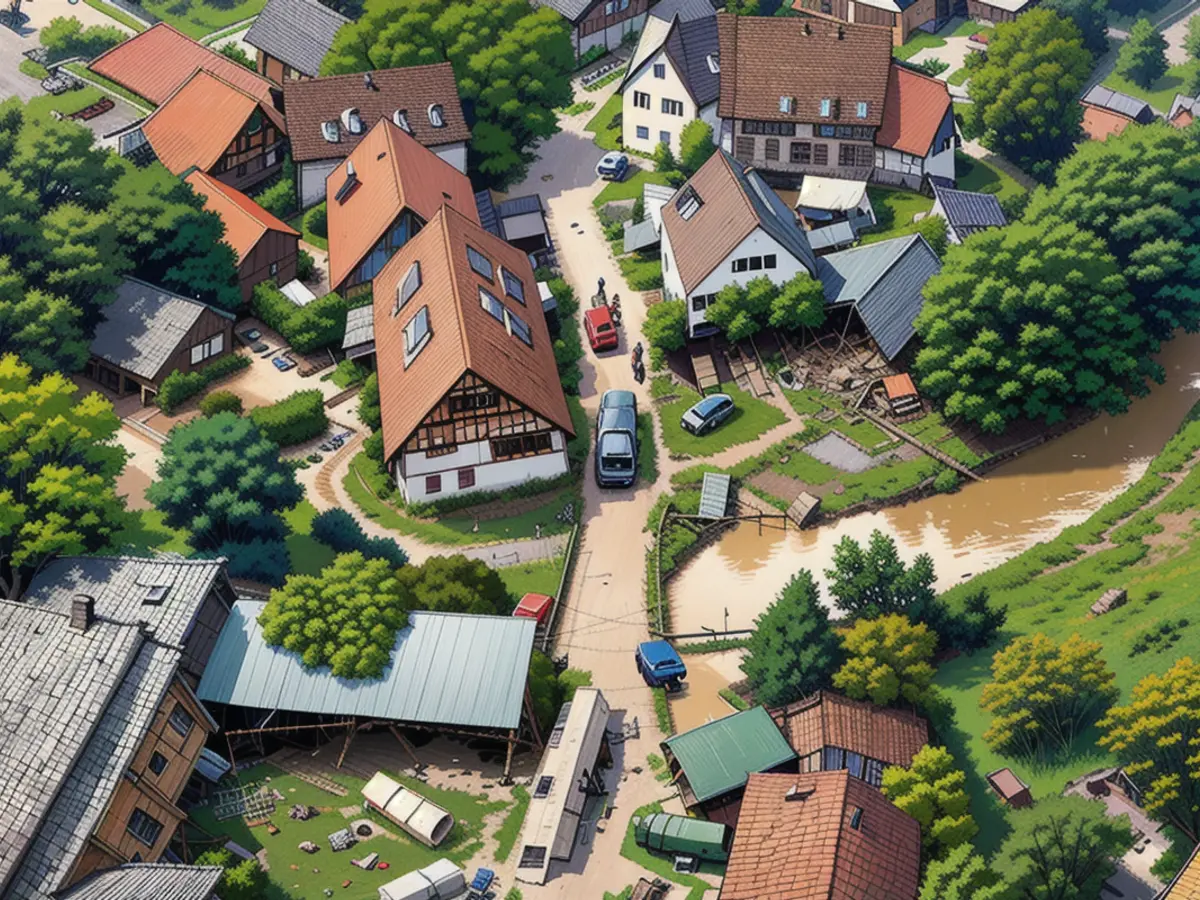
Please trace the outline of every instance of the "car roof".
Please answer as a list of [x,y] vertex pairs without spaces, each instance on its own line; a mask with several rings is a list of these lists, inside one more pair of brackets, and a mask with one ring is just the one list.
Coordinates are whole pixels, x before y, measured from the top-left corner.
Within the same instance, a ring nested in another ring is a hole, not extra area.
[[601,451],[602,456],[605,452],[632,455],[633,445],[631,433],[626,430],[605,431],[600,437]]
[[664,662],[682,662],[678,653],[666,640],[644,642],[639,645],[639,651],[643,658],[653,664]]
[[610,312],[607,306],[600,306],[591,308],[585,311],[585,317],[595,325],[605,324],[606,323],[611,324],[612,320]]
[[601,409],[598,418],[598,429],[602,431],[619,429],[632,431],[636,429],[636,417],[634,411],[631,407],[610,407]]
[[700,413],[707,413],[716,409],[722,402],[732,400],[727,394],[715,394],[704,397],[691,408]]
[[602,396],[600,403],[600,409],[636,407],[636,397],[632,391],[624,390],[606,390]]

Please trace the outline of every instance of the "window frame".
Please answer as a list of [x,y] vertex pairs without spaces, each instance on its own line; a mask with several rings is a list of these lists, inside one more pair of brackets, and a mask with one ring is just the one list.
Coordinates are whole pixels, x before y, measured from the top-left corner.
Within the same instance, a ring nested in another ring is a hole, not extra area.
[[427,474],[425,477],[425,494],[431,494],[440,493],[442,489],[441,476],[440,472],[433,474]]
[[[151,756],[147,764],[147,769],[157,777],[161,777],[169,765],[169,761],[166,756],[157,751],[153,751]],[[156,762],[161,760],[161,764],[156,768]]]
[[[403,326],[404,346],[405,353],[404,360],[404,367],[407,368],[414,361],[430,340],[432,335],[432,329],[429,308],[427,304],[418,309]],[[419,337],[414,337],[415,331],[410,333],[410,330],[423,315],[424,317],[424,329]]]
[[474,487],[476,483],[475,467],[465,467],[457,470],[458,490],[467,490]]
[[635,108],[649,110],[651,107],[651,97],[649,93],[643,91],[635,90],[633,93],[633,100]]
[[639,140],[649,140],[649,130],[648,126],[636,126],[636,138]]
[[[167,719],[168,726],[177,734],[186,740],[195,726],[195,719],[180,701],[176,703]],[[187,719],[187,725],[182,726],[176,721],[177,715]]]
[[[151,815],[140,808],[135,807],[126,823],[126,832],[130,834],[141,843],[148,847],[153,848],[161,836],[164,827],[162,823],[155,819]],[[147,841],[147,833],[153,835]],[[135,827],[135,820],[139,822]]]
[[653,63],[653,77],[657,79],[666,79],[666,63]]
[[[525,286],[523,281],[514,273],[503,266],[500,267],[501,276],[501,282],[504,286],[506,296],[510,297],[515,300],[523,306],[526,306],[525,293]],[[513,287],[514,282],[516,286],[515,291]]]
[[[495,266],[489,258],[467,243],[466,250],[469,265],[472,271],[489,282],[494,284]],[[486,264],[488,270],[486,274],[476,265],[477,261],[481,264]]]

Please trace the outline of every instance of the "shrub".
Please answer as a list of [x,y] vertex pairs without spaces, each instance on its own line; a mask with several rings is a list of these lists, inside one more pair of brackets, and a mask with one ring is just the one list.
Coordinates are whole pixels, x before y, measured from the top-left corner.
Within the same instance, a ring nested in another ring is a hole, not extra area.
[[643,327],[643,331],[652,347],[659,348],[664,351],[677,351],[685,346],[687,338],[687,314],[685,300],[665,300],[650,307]]
[[481,560],[469,559],[460,553],[452,556],[432,556],[419,566],[407,566],[397,571],[396,577],[412,608],[443,612],[468,613],[478,615],[510,615],[512,608],[512,601],[507,588],[497,572]]
[[264,435],[282,447],[298,444],[318,436],[328,428],[328,420],[321,391],[316,389],[298,391],[272,405],[257,408],[251,411],[250,417]]
[[212,416],[218,413],[227,411],[239,415],[243,412],[243,401],[239,396],[228,390],[220,390],[213,392],[200,400],[199,405],[201,413],[206,416]]
[[269,878],[256,859],[236,861],[230,851],[222,848],[207,851],[196,858],[195,864],[199,866],[219,866],[225,870],[218,885],[219,896],[225,900],[257,900],[267,894]]
[[255,201],[264,209],[278,217],[285,218],[296,209],[296,195],[295,168],[289,155],[285,155],[279,177],[254,197]]
[[960,483],[960,478],[957,472],[951,469],[947,468],[936,477],[933,483],[934,489],[942,493],[947,493],[955,491],[958,487]]
[[164,380],[155,399],[155,404],[168,415],[172,414],[182,403],[204,390],[206,386],[228,375],[249,367],[251,363],[248,357],[237,354],[230,354],[218,359],[202,369],[186,373],[176,371],[169,374]]
[[298,251],[296,275],[297,279],[303,282],[310,282],[313,278],[315,270],[315,259],[306,251],[302,249]]
[[304,222],[306,230],[319,237],[328,238],[327,221],[327,207],[325,202],[322,202],[313,207],[305,214]]
[[342,341],[344,335],[346,316],[348,308],[345,300],[334,292],[317,299],[303,307],[296,306],[270,281],[255,286],[250,306],[253,314],[282,336],[297,353],[308,353]]
[[221,46],[218,51],[223,56],[239,64],[252,71],[256,71],[256,63],[239,45],[236,41],[229,41]]
[[369,559],[385,559],[397,568],[405,565],[408,560],[407,555],[393,539],[381,537],[367,536],[356,519],[343,509],[334,508],[320,513],[313,520],[311,533],[313,537],[339,553],[357,551]]
[[91,59],[122,42],[126,35],[119,29],[113,26],[95,26],[84,28],[81,22],[75,17],[55,17],[40,33],[41,44],[47,51],[47,60],[52,63],[75,56]]

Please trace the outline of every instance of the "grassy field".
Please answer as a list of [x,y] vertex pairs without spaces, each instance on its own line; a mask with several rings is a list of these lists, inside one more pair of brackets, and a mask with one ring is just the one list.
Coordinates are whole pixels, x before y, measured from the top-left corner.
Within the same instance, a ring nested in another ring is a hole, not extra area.
[[603,150],[621,150],[621,129],[622,95],[614,94],[599,110],[585,126],[585,131],[593,134],[595,143]]
[[666,174],[649,169],[638,168],[622,182],[610,182],[602,189],[593,202],[594,206],[598,208],[615,201],[633,199],[641,196],[644,184],[648,183],[662,185],[667,184]]
[[[359,791],[366,781],[347,774],[335,774],[332,779],[350,789],[344,798],[330,794],[264,763],[240,773],[242,784],[270,779],[270,787],[286,796],[269,820],[281,830],[272,837],[264,826],[248,827],[242,817],[218,821],[209,806],[191,810],[189,844],[196,853],[204,840],[198,829],[213,837],[232,840],[253,853],[265,848],[271,882],[268,900],[324,900],[324,889],[335,889],[345,900],[374,900],[381,885],[444,857],[462,866],[482,847],[485,817],[509,808],[511,800],[439,789],[395,773],[388,774],[450,812],[456,821],[449,835],[437,849],[431,849],[404,834],[399,827],[374,813],[363,814]],[[327,836],[364,816],[388,829],[394,838],[379,836],[360,843],[350,850],[333,853]],[[351,859],[376,851],[389,868],[365,871],[351,865]],[[286,811],[294,803],[315,806],[320,813],[307,821],[291,820]],[[297,844],[310,840],[321,848],[317,854],[305,854]],[[352,817],[344,817],[338,810],[348,807],[356,809]],[[341,883],[349,879],[351,886],[343,891]]]
[[558,591],[564,559],[560,556],[555,559],[524,563],[513,566],[500,567],[496,570],[504,582],[510,594],[516,598],[522,597],[527,593],[537,593],[555,596]]
[[870,187],[867,192],[876,216],[877,224],[876,228],[862,234],[862,243],[871,243],[910,234],[916,229],[912,217],[919,213],[928,212],[933,206],[933,199],[918,193],[879,187]]
[[1200,68],[1200,61],[1192,60],[1183,64],[1171,66],[1163,77],[1146,89],[1114,73],[1110,74],[1103,82],[1105,86],[1144,100],[1164,115],[1169,111],[1176,93],[1186,92]]
[[214,32],[219,31],[258,14],[265,5],[265,0],[242,0],[244,2],[213,4],[198,0],[143,0],[142,4],[147,11],[192,38],[198,40]]
[[946,41],[942,37],[919,30],[911,32],[908,40],[901,46],[893,48],[893,56],[900,60],[907,60],[923,49],[934,49],[946,46]]
[[1026,189],[1006,173],[988,163],[974,158],[960,151],[956,151],[956,162],[957,188],[961,190],[995,194],[1002,202],[1013,196],[1026,193]]
[[679,386],[673,391],[679,398],[659,407],[664,443],[672,453],[700,457],[712,455],[733,446],[751,441],[773,428],[787,421],[785,415],[778,409],[749,395],[732,384],[722,384],[719,390],[733,398],[736,409],[728,419],[714,430],[698,437],[683,430],[680,421],[682,415],[700,398],[699,394],[684,386]]
[[318,541],[311,535],[312,522],[318,512],[309,500],[305,499],[291,510],[283,515],[292,531],[286,540],[290,559],[292,573],[316,575],[332,561],[336,554],[329,546]]
[[516,842],[532,797],[526,788],[518,784],[513,787],[513,794],[516,799],[500,826],[495,833],[497,847],[494,853],[494,859],[498,862],[503,862],[507,860]]
[[18,66],[19,71],[29,77],[39,80],[45,79],[49,74],[47,69],[40,64],[30,59],[23,58]]
[[97,10],[138,33],[146,30],[147,26],[140,20],[126,13],[109,3],[103,2],[103,0],[84,0],[85,4]]
[[[1059,642],[1076,633],[1097,641],[1126,701],[1134,684],[1148,673],[1164,671],[1178,657],[1200,654],[1200,631],[1194,627],[1170,628],[1195,615],[1196,572],[1200,570],[1200,541],[1195,510],[1200,501],[1200,469],[1193,468],[1168,496],[1165,492],[1170,483],[1162,474],[1180,469],[1200,446],[1200,422],[1195,409],[1187,423],[1153,463],[1147,475],[1084,522],[996,568],[952,589],[944,595],[952,606],[968,591],[982,586],[988,590],[993,604],[1007,609],[1008,619],[994,647],[942,664],[935,680],[951,704],[953,715],[936,717],[938,731],[967,773],[973,813],[981,826],[980,849],[993,850],[1006,833],[1005,814],[989,793],[983,775],[999,767],[1010,766],[1030,785],[1035,798],[1060,792],[1065,782],[1095,768],[1120,762],[1095,745],[1095,730],[1081,735],[1070,752],[1039,760],[1004,758],[993,752],[981,738],[991,719],[979,707],[979,697],[990,676],[991,654],[1017,636],[1041,632]],[[1117,586],[1128,590],[1129,604],[1100,618],[1088,618],[1088,607],[1106,590]],[[1145,638],[1159,634],[1164,626],[1178,634],[1174,641],[1157,640],[1144,648]]]

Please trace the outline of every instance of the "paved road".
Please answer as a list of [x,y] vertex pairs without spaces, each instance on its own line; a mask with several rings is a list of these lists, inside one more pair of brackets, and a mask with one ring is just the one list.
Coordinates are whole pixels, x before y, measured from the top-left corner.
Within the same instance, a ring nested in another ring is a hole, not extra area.
[[20,72],[18,67],[23,58],[22,53],[39,45],[34,31],[28,30],[23,34],[19,34],[7,28],[0,27],[0,99],[6,99],[15,96],[25,102],[43,93],[39,81]]

